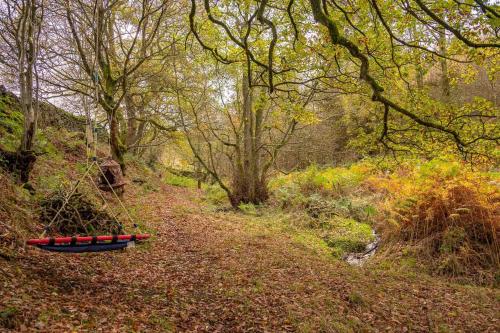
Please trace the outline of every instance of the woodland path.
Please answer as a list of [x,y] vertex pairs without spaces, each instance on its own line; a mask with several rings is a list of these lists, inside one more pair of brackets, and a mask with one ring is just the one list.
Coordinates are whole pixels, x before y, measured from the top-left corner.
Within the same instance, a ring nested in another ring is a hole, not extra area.
[[285,234],[250,232],[244,226],[244,215],[206,213],[197,203],[197,195],[191,190],[162,185],[159,191],[140,196],[132,190],[126,193],[126,201],[141,207],[141,214],[157,235],[149,243],[124,252],[79,255],[53,254],[30,248],[18,258],[7,261],[0,259],[0,309],[7,306],[17,308],[13,331],[68,332],[337,332],[498,332],[500,328],[500,293],[498,289],[474,288],[450,284],[435,278],[399,274],[349,266],[345,263],[317,255],[294,242]]

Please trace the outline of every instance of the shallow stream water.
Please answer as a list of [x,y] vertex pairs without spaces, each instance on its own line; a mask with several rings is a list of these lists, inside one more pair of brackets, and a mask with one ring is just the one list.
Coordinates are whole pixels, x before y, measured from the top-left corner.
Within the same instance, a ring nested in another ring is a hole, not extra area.
[[364,251],[362,252],[350,253],[346,255],[345,255],[343,259],[348,263],[354,266],[362,266],[368,259],[374,255],[378,247],[380,241],[380,237],[378,236],[374,230],[372,230],[372,232],[375,238],[374,239],[371,243],[367,244]]

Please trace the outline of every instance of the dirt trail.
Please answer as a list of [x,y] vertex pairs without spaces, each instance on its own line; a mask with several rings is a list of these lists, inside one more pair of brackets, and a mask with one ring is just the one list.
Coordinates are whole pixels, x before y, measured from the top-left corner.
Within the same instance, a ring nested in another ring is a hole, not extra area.
[[159,191],[138,197],[133,190],[125,195],[129,203],[142,205],[141,213],[157,235],[150,243],[124,252],[80,255],[54,254],[31,249],[18,258],[8,261],[0,259],[0,308],[15,308],[16,314],[10,319],[11,331],[70,332],[366,332],[495,332],[500,330],[500,293],[496,290],[453,285],[425,276],[399,276],[381,271],[353,268],[344,263],[321,257],[296,244],[285,234],[272,235],[244,232],[244,219],[229,215],[204,213],[196,203],[196,196],[189,190],[164,186]]

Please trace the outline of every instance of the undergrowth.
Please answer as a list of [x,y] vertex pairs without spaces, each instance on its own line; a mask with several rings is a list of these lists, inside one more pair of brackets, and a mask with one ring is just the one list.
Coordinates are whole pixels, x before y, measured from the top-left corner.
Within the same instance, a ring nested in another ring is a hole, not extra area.
[[0,197],[0,256],[8,258],[15,255],[14,250],[23,245],[23,241],[29,234],[37,229],[37,220],[34,211],[35,205],[28,191],[15,184],[13,177],[0,169],[0,187],[2,190],[2,194]]
[[363,252],[366,246],[375,239],[371,226],[376,210],[370,199],[370,195],[359,188],[365,176],[375,168],[371,164],[361,163],[350,167],[328,168],[320,168],[314,165],[303,171],[294,172],[287,175],[276,177],[269,183],[272,194],[271,205],[296,217],[287,222],[295,225],[300,224],[303,229],[312,231],[318,238],[329,246],[333,255],[339,258],[351,252]]
[[227,195],[225,191],[217,184],[205,184],[204,187],[205,199],[210,205],[215,206],[220,206],[229,205],[229,203]]
[[415,167],[405,165],[388,177],[369,177],[365,184],[373,190],[384,193],[384,199],[379,202],[380,212],[378,219],[378,225],[387,241],[399,241],[412,246],[418,260],[425,263],[431,273],[454,277],[464,281],[485,284],[498,284],[500,215],[500,195],[498,184],[489,174],[470,170],[467,166],[455,161],[434,160]]
[[499,283],[499,248],[500,198],[498,172],[472,170],[469,165],[449,158],[428,161],[410,160],[398,163],[375,163],[369,160],[359,162],[348,167],[322,168],[315,166],[271,179],[270,186],[272,194],[271,204],[292,216],[287,222],[296,226],[298,220],[301,228],[311,230],[332,248],[333,254],[340,257],[346,253],[363,251],[366,245],[373,240],[372,227],[381,235],[384,247],[403,248],[391,257],[405,266],[405,262],[415,261],[414,267],[427,269],[429,273],[453,277],[458,281],[494,285]]
[[0,94],[0,146],[5,150],[11,151],[15,151],[18,147],[20,143],[20,139],[23,131],[23,120],[24,118],[21,110],[16,107],[15,103],[11,100],[10,96]]
[[[37,140],[37,150],[40,154],[30,176],[29,191],[22,185],[17,183],[15,176],[0,168],[0,187],[2,191],[0,198],[0,256],[5,257],[15,256],[18,252],[23,250],[26,239],[39,236],[44,229],[41,215],[45,201],[59,191],[69,191],[84,174],[88,166],[86,149],[81,133],[48,127],[40,130]],[[78,192],[88,199],[89,203],[109,213],[128,226],[132,224],[116,199],[109,193],[99,193],[89,179],[85,178],[79,185]],[[138,195],[157,189],[159,179],[154,177],[154,173],[141,162],[133,158],[128,159],[129,170],[128,180],[137,186],[129,186],[129,189]],[[140,209],[134,210],[135,207],[129,207],[129,212],[132,216],[135,224],[142,226],[142,213]],[[95,167],[90,174],[91,178],[97,179],[98,171]],[[105,149],[98,147],[98,156],[105,156]],[[64,234],[65,228],[59,228],[53,233]],[[69,230],[68,234],[79,233],[83,230]],[[144,181],[138,183],[134,182],[140,177]],[[4,143],[4,137],[0,135],[0,143]],[[85,233],[91,233],[96,230],[85,230]]]

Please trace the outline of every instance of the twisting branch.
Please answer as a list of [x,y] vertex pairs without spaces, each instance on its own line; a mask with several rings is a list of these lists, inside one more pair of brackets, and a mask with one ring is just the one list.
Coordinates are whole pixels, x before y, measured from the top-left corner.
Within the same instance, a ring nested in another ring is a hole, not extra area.
[[493,8],[492,7],[485,4],[484,1],[480,0],[475,0],[475,1],[484,13],[488,15],[486,16],[490,16],[487,14],[490,14],[497,18],[500,18],[500,13],[498,12]]
[[195,17],[197,8],[196,5],[196,0],[191,0],[191,10],[189,15],[190,29],[193,34],[198,42],[202,47],[204,49],[208,51],[213,55],[215,59],[224,64],[230,64],[235,62],[231,60],[230,60],[226,57],[222,56],[218,51],[217,48],[213,48],[205,44],[200,37],[198,32],[196,28]]
[[337,26],[331,18],[325,14],[321,0],[310,0],[310,4],[316,21],[327,28],[333,45],[339,45],[347,49],[352,56],[356,58],[361,62],[360,67],[360,79],[368,83],[373,93],[372,100],[377,101],[383,104],[385,108],[391,108],[416,122],[421,125],[426,127],[435,129],[451,135],[454,139],[459,149],[462,150],[467,144],[461,138],[458,132],[433,122],[422,119],[415,114],[390,100],[383,95],[384,89],[370,74],[369,69],[369,61],[366,55],[361,52],[358,46],[340,34]]
[[[278,36],[278,31],[274,23],[263,15],[267,6],[270,7],[267,0],[261,1],[257,9],[249,18],[245,19],[247,27],[245,34],[238,36],[232,32],[230,26],[226,23],[213,15],[209,0],[204,0],[203,2],[206,15],[209,21],[215,25],[223,29],[230,41],[243,50],[246,56],[247,68],[253,63],[265,70],[261,74],[261,78],[266,70],[269,78],[268,88],[272,92],[274,88],[273,78],[274,74],[278,74],[290,71],[290,69],[276,70],[273,67],[273,56]],[[261,24],[265,25],[271,29],[272,38],[268,50],[268,64],[263,61],[259,60],[249,47],[248,40],[252,26],[252,22],[256,17]],[[216,60],[224,64],[239,63],[242,59],[230,59],[219,52],[216,47],[208,46],[202,39],[199,33],[196,29],[195,17],[197,13],[196,0],[191,0],[191,9],[189,17],[190,23],[190,29],[193,34],[203,49],[211,53]],[[291,15],[291,7],[292,1],[288,7],[289,15]],[[296,29],[293,19],[292,24]]]
[[419,49],[426,52],[430,53],[438,57],[456,62],[464,63],[468,63],[470,61],[466,61],[458,59],[448,57],[440,53],[423,46],[416,44],[409,43],[395,35],[395,34],[389,26],[382,13],[378,5],[377,0],[370,0],[370,4],[374,9],[377,16],[381,22],[384,28],[391,38],[395,40],[405,46],[412,48]]
[[469,47],[478,48],[494,47],[499,48],[500,44],[498,43],[477,43],[470,40],[465,37],[459,30],[454,28],[438,16],[420,0],[415,0],[418,6],[430,17],[437,23],[447,30],[455,35],[455,36]]
[[[237,39],[231,31],[228,25],[214,17],[212,14],[209,2],[209,0],[204,0],[204,6],[209,20],[214,24],[219,26],[223,28],[229,38],[233,42],[242,49],[244,50],[248,57],[252,62],[265,69],[269,69],[269,67],[264,63],[258,60],[255,56],[250,50],[246,42]],[[253,19],[255,14],[250,17],[248,24],[250,24]],[[245,40],[248,36],[249,32],[248,32]],[[196,0],[191,0],[194,1]]]
[[293,47],[295,51],[295,44],[299,37],[298,29],[292,14],[292,8],[294,4],[294,0],[290,0],[287,7],[287,14],[293,29],[294,34]]
[[269,89],[272,94],[273,90],[274,90],[273,85],[273,58],[274,50],[277,40],[277,31],[276,27],[272,21],[264,17],[264,13],[268,0],[262,0],[257,12],[257,17],[260,22],[266,25],[271,29],[272,33],[272,39],[268,51],[268,65],[269,85]]

